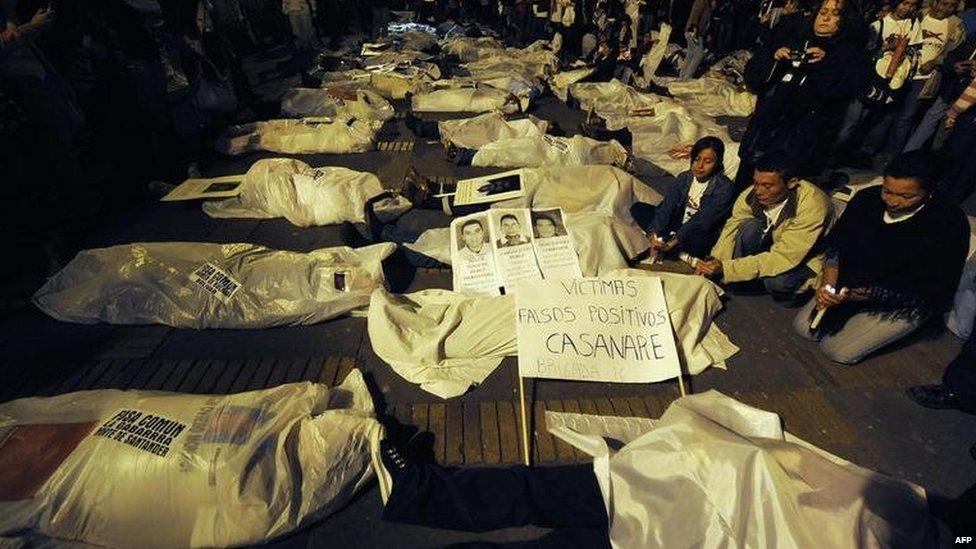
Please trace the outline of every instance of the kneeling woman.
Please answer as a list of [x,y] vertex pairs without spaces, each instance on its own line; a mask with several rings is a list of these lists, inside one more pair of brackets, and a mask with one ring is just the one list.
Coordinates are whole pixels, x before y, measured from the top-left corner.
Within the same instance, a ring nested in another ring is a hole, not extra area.
[[[936,182],[934,166],[922,150],[899,155],[886,167],[883,186],[865,189],[857,193],[827,237],[827,255],[822,284],[811,301],[798,312],[793,327],[802,337],[820,342],[820,349],[833,361],[852,365],[870,353],[910,334],[928,320],[939,318],[950,304],[959,280],[969,245],[968,222],[960,208],[931,196],[931,191]],[[811,329],[811,322],[822,309],[824,314],[816,329]]]
[[681,251],[698,258],[706,257],[715,243],[736,197],[733,182],[723,173],[724,143],[716,137],[708,136],[697,141],[692,148],[690,169],[678,175],[676,181],[670,184],[660,205],[656,207],[639,202],[630,207],[632,216],[649,236],[652,255],[664,252],[674,255]]

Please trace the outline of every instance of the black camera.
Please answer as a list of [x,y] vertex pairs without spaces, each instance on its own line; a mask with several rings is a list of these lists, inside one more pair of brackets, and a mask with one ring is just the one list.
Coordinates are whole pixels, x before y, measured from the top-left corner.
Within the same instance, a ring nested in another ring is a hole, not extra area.
[[793,63],[798,64],[806,62],[810,59],[810,54],[804,50],[796,49],[791,49],[789,55],[789,60]]

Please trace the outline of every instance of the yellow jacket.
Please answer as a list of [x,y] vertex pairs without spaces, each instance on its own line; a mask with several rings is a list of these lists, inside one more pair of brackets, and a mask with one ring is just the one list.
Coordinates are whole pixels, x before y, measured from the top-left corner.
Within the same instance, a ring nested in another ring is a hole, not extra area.
[[801,180],[797,186],[789,191],[786,204],[772,230],[772,245],[768,251],[735,259],[732,258],[739,227],[745,221],[754,218],[764,219],[763,209],[755,200],[752,189],[747,189],[736,199],[730,219],[726,223],[712,252],[712,256],[722,261],[723,282],[738,282],[779,275],[805,262],[816,275],[798,291],[803,291],[817,284],[823,268],[823,258],[822,241],[833,220],[833,210],[828,196],[813,184]]

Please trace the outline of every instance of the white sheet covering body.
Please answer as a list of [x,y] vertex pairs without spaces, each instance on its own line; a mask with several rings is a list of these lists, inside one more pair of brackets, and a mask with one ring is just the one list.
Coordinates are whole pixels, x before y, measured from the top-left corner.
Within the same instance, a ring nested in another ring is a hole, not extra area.
[[366,152],[374,149],[374,139],[381,123],[373,121],[353,119],[305,118],[261,121],[231,127],[218,138],[215,144],[215,149],[223,154],[236,155],[253,151],[263,150],[288,154],[310,154],[314,153],[335,154]]
[[82,251],[34,294],[32,301],[45,313],[59,320],[78,323],[159,324],[187,328],[262,328],[284,325],[312,324],[347,313],[368,303],[372,291],[384,284],[381,261],[395,250],[395,244],[386,243],[355,249],[346,247],[326,248],[306,253],[273,250],[253,244],[174,243],[138,243]]
[[375,67],[371,70],[353,69],[342,71],[327,72],[322,75],[321,87],[325,88],[336,86],[371,89],[382,96],[389,99],[401,99],[410,94],[414,94],[426,91],[430,83],[441,78],[441,73],[436,64],[419,61],[411,64],[398,66],[394,65]]
[[438,127],[442,142],[452,144],[457,147],[467,149],[476,150],[488,144],[499,140],[526,137],[540,137],[545,134],[548,127],[548,122],[532,116],[515,120],[506,120],[504,116],[496,112],[489,112],[475,117],[462,119],[439,121]]
[[341,508],[372,476],[370,451],[377,446],[383,429],[373,417],[373,404],[360,373],[356,369],[336,389],[306,382],[232,395],[200,395],[110,390],[86,391],[45,398],[25,398],[0,405],[0,432],[11,435],[3,441],[8,459],[20,449],[24,460],[43,443],[46,459],[23,472],[36,487],[17,498],[0,500],[0,535],[37,535],[113,547],[213,547],[251,545],[279,536]]
[[411,97],[411,109],[415,112],[472,112],[479,113],[495,111],[511,114],[519,111],[520,105],[518,98],[506,90],[497,88],[491,86],[478,84],[464,87],[437,89],[426,93],[419,93]]
[[[608,509],[611,543],[615,548],[730,547],[767,547],[804,549],[814,547],[936,547],[936,525],[929,515],[924,491],[916,485],[868,470],[827,453],[783,431],[778,415],[755,409],[713,390],[676,400],[658,420],[545,412],[548,431],[594,458],[594,470]],[[611,449],[604,436],[625,444],[618,450]]]
[[[517,352],[514,296],[485,297],[460,294],[444,290],[429,290],[398,296],[381,289],[373,293],[368,314],[368,332],[374,351],[400,375],[443,399],[463,394],[470,386],[480,384],[501,362],[505,356],[514,356]],[[701,277],[633,270],[612,271],[608,276],[656,276],[662,279],[670,317],[675,330],[678,353],[686,372],[696,374],[711,366],[725,368],[724,362],[739,350],[711,320],[722,307],[719,287]]]
[[634,156],[649,161],[674,176],[689,169],[690,159],[686,156],[674,154],[675,150],[685,149],[689,153],[692,145],[699,139],[706,136],[716,136],[725,143],[724,165],[726,174],[735,174],[740,162],[738,154],[739,144],[731,139],[726,127],[719,124],[711,117],[689,109],[678,102],[668,101],[657,104],[654,116],[629,119],[625,124],[633,135],[632,147]]
[[[383,192],[382,184],[374,174],[337,167],[313,168],[299,160],[284,158],[257,160],[246,173],[239,196],[228,199],[204,202],[203,209],[209,216],[217,218],[272,218],[283,217],[296,226],[318,226],[348,222],[364,222],[364,205],[367,200]],[[408,210],[410,206],[406,199],[399,197],[383,200],[375,205],[378,214],[391,218]]]
[[[633,156],[646,160],[675,175],[688,169],[689,159],[674,153],[676,149],[687,149],[702,137],[710,135],[722,139],[726,146],[724,161],[726,173],[734,174],[739,165],[738,150],[739,144],[731,139],[726,127],[716,122],[714,117],[719,115],[742,116],[750,114],[754,109],[756,99],[754,95],[740,90],[725,80],[714,78],[703,78],[694,80],[662,79],[677,97],[673,99],[640,92],[616,80],[605,83],[578,83],[570,87],[571,95],[578,100],[583,110],[592,110],[606,120],[608,129],[615,130],[628,128],[633,136]],[[635,110],[652,108],[654,115],[632,116]]]
[[[390,103],[376,92],[366,89],[335,90],[316,88],[294,88],[285,93],[281,101],[281,111],[283,115],[291,117],[327,117],[335,119],[355,119],[384,122],[395,117],[395,110]],[[355,99],[340,97],[349,94],[355,94]]]
[[[573,239],[573,244],[580,257],[580,266],[584,276],[598,276],[614,270],[627,267],[627,261],[648,248],[647,238],[631,216],[630,207],[637,201],[658,205],[662,199],[659,193],[630,174],[615,167],[590,165],[577,167],[547,167],[522,170],[525,193],[523,197],[496,203],[493,207],[542,209],[561,208]],[[415,243],[406,245],[411,249],[423,253],[450,265],[450,233],[448,229],[433,229],[424,232]]]
[[727,80],[715,77],[703,77],[694,79],[659,78],[657,83],[668,88],[677,101],[691,110],[710,116],[739,116],[743,117],[751,115],[755,109],[757,98],[755,94],[736,86]]
[[627,158],[627,151],[617,140],[599,141],[580,135],[569,137],[556,137],[547,135],[497,140],[483,146],[473,155],[471,166],[522,167],[606,165],[625,166]]

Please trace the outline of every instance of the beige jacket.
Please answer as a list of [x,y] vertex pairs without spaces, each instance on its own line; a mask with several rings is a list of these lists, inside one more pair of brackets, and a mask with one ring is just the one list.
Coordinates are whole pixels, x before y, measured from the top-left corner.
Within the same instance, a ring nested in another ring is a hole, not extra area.
[[757,217],[762,219],[764,215],[762,208],[755,200],[751,188],[740,194],[733,207],[732,215],[725,225],[717,242],[712,251],[712,256],[722,261],[723,282],[740,282],[779,275],[804,263],[817,274],[798,291],[803,291],[817,284],[822,273],[823,261],[822,241],[833,220],[833,210],[828,196],[813,184],[806,181],[800,181],[798,186],[791,190],[785,206],[772,230],[772,245],[768,251],[734,259],[732,257],[739,228],[743,222]]

